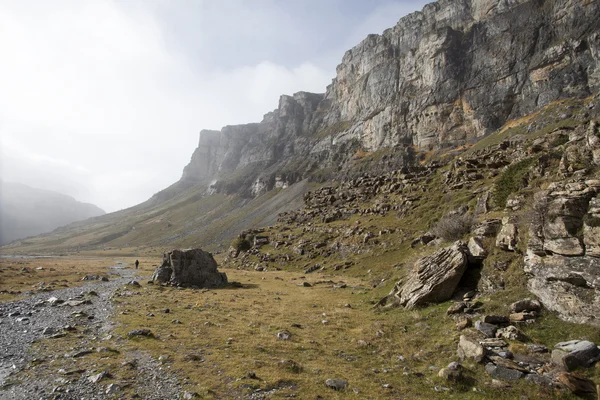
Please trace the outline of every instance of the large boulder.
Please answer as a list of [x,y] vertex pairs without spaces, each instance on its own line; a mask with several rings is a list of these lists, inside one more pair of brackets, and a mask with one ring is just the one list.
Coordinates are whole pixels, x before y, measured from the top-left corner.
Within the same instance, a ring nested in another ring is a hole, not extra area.
[[190,287],[204,287],[206,288],[219,287],[227,284],[227,277],[225,273],[218,272],[217,268],[217,264],[211,253],[198,249],[191,249],[187,250],[173,250],[164,254],[162,265],[157,268],[152,278],[155,282],[162,283],[166,283],[177,286]]
[[409,308],[424,304],[441,302],[450,299],[455,290],[467,267],[467,256],[468,250],[465,244],[459,241],[447,248],[440,249],[433,254],[419,259],[415,264],[412,271],[402,285],[402,281],[398,282],[390,294],[385,299],[383,304],[400,305]]

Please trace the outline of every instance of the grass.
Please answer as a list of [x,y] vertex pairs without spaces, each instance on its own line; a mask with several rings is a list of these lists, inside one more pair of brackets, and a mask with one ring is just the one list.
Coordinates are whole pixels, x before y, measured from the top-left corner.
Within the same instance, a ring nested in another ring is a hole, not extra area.
[[[451,397],[463,399],[512,399],[516,397],[556,398],[552,390],[521,382],[514,383],[510,391],[487,388],[483,382],[490,381],[480,365],[463,363],[475,386],[484,392],[474,392],[470,385],[447,383],[437,376],[437,370],[456,360],[456,346],[460,333],[454,327],[454,321],[444,314],[450,302],[411,311],[397,309],[375,312],[371,300],[390,288],[371,289],[367,279],[322,273],[306,275],[294,272],[278,271],[265,273],[225,269],[230,280],[242,283],[242,288],[230,287],[217,290],[185,290],[144,284],[136,296],[114,297],[116,327],[103,338],[88,338],[87,347],[110,349],[76,359],[57,357],[52,362],[52,370],[87,370],[86,374],[109,370],[113,376],[102,384],[115,382],[125,387],[125,396],[134,394],[135,370],[123,368],[122,363],[144,353],[157,360],[161,355],[163,368],[177,375],[187,391],[200,393],[202,399],[238,398],[257,389],[265,390],[281,387],[269,396],[274,399],[292,395],[298,398],[314,398],[319,395],[331,399],[345,398],[356,389],[358,397],[383,398],[440,399]],[[598,329],[566,323],[545,312],[536,324],[523,326],[523,330],[534,342],[551,346],[558,341],[577,338],[600,341]],[[43,340],[34,345],[34,354],[62,354],[67,349],[81,346],[84,332],[80,331],[59,339]],[[485,312],[508,312],[505,292],[482,298]],[[323,386],[326,378],[348,379],[349,387],[345,392],[334,392]],[[140,328],[151,329],[156,338],[127,338],[127,332]],[[40,361],[17,378],[33,377],[47,361]],[[289,341],[278,340],[276,334],[282,330],[288,330],[292,335]],[[150,272],[157,259],[143,262],[144,270]],[[371,258],[373,265],[386,262],[385,255]],[[593,379],[599,378],[597,369],[584,372]],[[332,283],[347,283],[345,289],[334,289]],[[507,297],[517,299],[523,294],[517,291]],[[448,388],[449,392],[436,392],[435,386]],[[391,252],[388,256],[394,259],[400,254]],[[307,280],[313,287],[301,286]],[[173,325],[175,318],[183,323]],[[258,379],[249,378],[251,371]]]
[[501,209],[505,207],[508,198],[511,194],[516,192],[524,186],[523,181],[527,175],[530,169],[538,160],[536,157],[530,157],[512,164],[505,168],[502,172],[494,187],[493,195],[492,197],[495,205]]
[[26,294],[78,286],[85,284],[81,279],[86,275],[95,275],[108,276],[109,271],[106,259],[101,258],[79,257],[45,257],[41,258],[0,258],[0,302],[14,301]]

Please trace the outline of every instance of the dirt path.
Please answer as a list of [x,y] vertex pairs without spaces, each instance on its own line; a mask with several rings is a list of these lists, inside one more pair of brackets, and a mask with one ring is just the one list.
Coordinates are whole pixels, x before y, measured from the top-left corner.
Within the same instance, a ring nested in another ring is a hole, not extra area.
[[[125,264],[120,263],[110,268],[112,278],[107,282],[96,280],[77,288],[71,288],[38,294],[25,299],[0,305],[0,399],[94,399],[115,398],[106,392],[106,386],[90,382],[88,373],[83,373],[74,377],[59,374],[51,365],[53,360],[62,357],[77,357],[77,352],[89,350],[91,343],[110,333],[112,325],[110,318],[113,311],[111,297],[117,288],[136,278],[136,271],[128,268]],[[146,354],[136,353],[131,356],[136,361],[138,378],[134,384],[134,389],[143,399],[179,398],[180,389],[176,379],[163,371],[155,360]],[[69,326],[84,334],[78,336],[78,347],[73,349],[65,349],[63,354],[31,354],[27,351],[34,342],[51,336],[68,334]],[[35,381],[20,379],[19,373],[24,369],[37,363]],[[51,298],[59,299],[53,306]]]

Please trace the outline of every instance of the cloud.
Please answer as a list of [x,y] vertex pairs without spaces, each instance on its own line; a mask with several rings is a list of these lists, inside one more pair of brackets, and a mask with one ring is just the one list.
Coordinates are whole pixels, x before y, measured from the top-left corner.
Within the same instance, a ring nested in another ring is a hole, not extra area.
[[[226,69],[197,68],[182,54],[167,46],[159,21],[146,8],[123,9],[111,1],[65,2],[62,7],[48,7],[31,14],[30,9],[9,3],[0,5],[0,50],[4,56],[0,68],[0,132],[2,139],[2,174],[5,179],[19,181],[38,187],[65,191],[81,200],[93,202],[110,211],[139,203],[179,178],[197,143],[197,132],[203,128],[219,128],[225,125],[260,120],[263,114],[275,108],[280,94],[304,89],[321,91],[331,78],[322,70],[308,63],[289,68],[268,61]],[[81,190],[85,180],[89,191]]]
[[[244,1],[180,0],[175,2],[159,0],[134,1],[88,0],[67,0],[14,2],[0,0],[0,139],[1,174],[4,179],[62,192],[112,211],[137,204],[178,180],[194,149],[201,129],[218,129],[225,125],[260,121],[264,114],[276,108],[279,96],[303,90],[323,92],[332,79],[342,46],[353,31],[358,35],[385,22],[381,16],[389,16],[390,8],[376,8],[372,17],[352,12],[352,4],[364,10],[362,1],[309,1],[301,4],[269,0]],[[368,21],[363,25],[345,24],[359,19]],[[345,14],[338,18],[336,9],[343,9]]]

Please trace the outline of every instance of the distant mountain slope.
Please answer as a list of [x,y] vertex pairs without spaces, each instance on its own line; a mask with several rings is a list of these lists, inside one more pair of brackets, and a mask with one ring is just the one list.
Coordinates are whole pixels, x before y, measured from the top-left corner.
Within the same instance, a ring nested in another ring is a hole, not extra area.
[[19,183],[0,182],[0,246],[18,239],[51,231],[59,227],[70,223],[105,214],[103,210],[92,204],[80,202],[69,196],[55,192],[33,188]]

